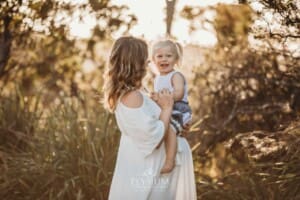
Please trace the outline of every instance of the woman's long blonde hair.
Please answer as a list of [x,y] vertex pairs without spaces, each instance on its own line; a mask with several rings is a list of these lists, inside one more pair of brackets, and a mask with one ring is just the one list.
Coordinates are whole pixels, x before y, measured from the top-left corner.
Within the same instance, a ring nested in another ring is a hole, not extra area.
[[136,38],[131,36],[125,36],[120,38],[115,41],[111,50],[105,73],[104,74],[104,84],[103,88],[104,94],[104,107],[111,112],[115,111],[117,103],[119,97],[132,90],[139,89],[142,83],[142,79],[146,73],[146,65],[148,57],[148,50],[147,43],[141,39]]

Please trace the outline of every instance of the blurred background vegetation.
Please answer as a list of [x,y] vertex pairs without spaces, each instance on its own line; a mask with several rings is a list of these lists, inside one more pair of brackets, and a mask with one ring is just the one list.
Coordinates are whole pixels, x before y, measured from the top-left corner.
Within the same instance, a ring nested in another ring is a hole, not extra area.
[[[0,198],[9,200],[28,199],[88,199],[103,200],[107,198],[119,141],[119,132],[113,116],[102,109],[101,102],[102,75],[108,51],[113,41],[112,35],[120,31],[125,35],[137,22],[138,18],[131,13],[129,7],[116,5],[109,0],[91,0],[81,3],[75,3],[71,1],[7,0],[0,3]],[[300,199],[300,25],[299,2],[295,0],[286,1],[276,0],[240,0],[233,4],[219,4],[207,7],[186,6],[180,11],[180,15],[189,21],[191,33],[199,29],[208,29],[216,35],[217,43],[211,47],[203,47],[191,44],[185,44],[183,66],[179,69],[187,75],[190,89],[190,99],[194,115],[194,122],[188,140],[193,151],[197,187],[198,199],[277,199]],[[73,20],[81,19],[86,15],[91,15],[97,22],[90,38],[81,39],[71,36],[69,23]],[[166,35],[172,38],[172,26],[177,0],[165,1]]]

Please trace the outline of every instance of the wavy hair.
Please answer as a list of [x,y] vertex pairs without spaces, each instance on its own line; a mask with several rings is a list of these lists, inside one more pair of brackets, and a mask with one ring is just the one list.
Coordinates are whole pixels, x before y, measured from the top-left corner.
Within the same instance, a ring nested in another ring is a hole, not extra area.
[[147,44],[144,40],[130,36],[121,37],[115,41],[111,50],[109,58],[104,75],[104,84],[103,88],[104,94],[104,99],[103,103],[105,108],[111,112],[115,111],[117,103],[119,97],[125,94],[130,91],[141,88],[142,80],[146,73],[146,67],[148,56],[148,48]]

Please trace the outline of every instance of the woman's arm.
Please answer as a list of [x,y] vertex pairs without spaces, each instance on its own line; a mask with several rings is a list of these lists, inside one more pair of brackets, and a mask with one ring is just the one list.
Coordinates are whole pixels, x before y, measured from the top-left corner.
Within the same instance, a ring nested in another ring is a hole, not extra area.
[[[163,122],[164,126],[164,135],[161,140],[158,144],[157,147],[161,146],[160,145],[163,141],[166,136],[166,134],[168,131],[170,120],[171,115],[174,101],[173,99],[173,95],[169,90],[165,89],[164,89],[158,93],[156,103],[160,106],[161,110],[160,116],[159,119]],[[136,91],[131,91],[123,96],[121,99],[121,102],[128,107],[133,108],[137,108],[141,106],[143,102],[143,98],[140,92]]]
[[168,133],[169,125],[172,112],[173,104],[174,104],[173,95],[169,90],[165,89],[162,89],[158,94],[157,101],[156,101],[159,106],[160,106],[161,110],[160,116],[159,118],[164,124],[165,130],[164,135],[159,143],[156,148],[158,148],[161,144],[165,138],[167,133]]

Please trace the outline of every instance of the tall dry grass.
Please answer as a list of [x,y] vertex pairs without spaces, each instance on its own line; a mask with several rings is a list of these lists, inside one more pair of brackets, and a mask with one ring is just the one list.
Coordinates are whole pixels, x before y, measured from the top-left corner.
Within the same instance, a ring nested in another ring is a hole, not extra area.
[[210,200],[222,199],[225,200],[296,200],[300,199],[300,122],[299,120],[291,123],[288,127],[283,130],[275,132],[257,131],[237,134],[235,137],[224,143],[227,151],[226,154],[230,155],[231,163],[228,163],[235,169],[227,172],[222,176],[212,179],[209,177],[202,176],[197,185],[199,199]]
[[82,96],[81,98],[70,97],[58,98],[52,104],[47,107],[41,107],[40,101],[38,96],[26,97],[21,94],[21,92],[17,92],[13,95],[0,99],[0,191],[1,199],[13,200],[52,199],[94,199],[101,200],[107,199],[108,192],[114,166],[119,137],[118,131],[113,116],[104,111],[101,105],[95,101],[86,99]]

